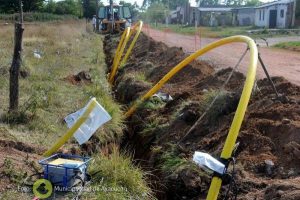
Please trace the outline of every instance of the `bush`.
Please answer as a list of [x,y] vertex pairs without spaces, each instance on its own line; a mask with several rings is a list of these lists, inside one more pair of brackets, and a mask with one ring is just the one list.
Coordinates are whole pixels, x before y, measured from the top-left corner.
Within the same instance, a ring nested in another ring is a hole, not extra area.
[[114,147],[111,154],[108,156],[102,153],[95,156],[91,164],[89,171],[92,177],[93,186],[98,186],[104,188],[102,189],[115,190],[110,192],[102,191],[97,191],[97,194],[91,194],[97,196],[97,199],[155,199],[152,195],[151,190],[147,184],[145,179],[145,175],[139,167],[133,166],[130,156],[119,153],[119,150],[115,147]]

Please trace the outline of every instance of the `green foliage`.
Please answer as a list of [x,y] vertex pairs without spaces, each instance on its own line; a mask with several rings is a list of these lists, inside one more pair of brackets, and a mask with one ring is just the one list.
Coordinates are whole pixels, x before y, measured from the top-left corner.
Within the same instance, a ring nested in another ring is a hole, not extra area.
[[200,6],[209,6],[218,5],[219,1],[217,0],[202,0],[200,4]]
[[156,97],[151,97],[151,98],[144,102],[140,104],[139,109],[147,109],[156,110],[161,108],[164,107],[165,103],[166,102],[163,102],[160,98]]
[[141,15],[144,21],[157,22],[164,22],[166,16],[169,12],[168,8],[165,4],[159,3],[153,3],[147,8],[146,12]]
[[211,90],[204,94],[200,103],[200,111],[202,112],[201,114],[205,111],[214,99],[217,98],[212,106],[207,113],[206,116],[210,122],[215,122],[221,113],[230,103],[228,100],[228,96],[229,94],[227,91],[223,90],[220,91],[216,90]]
[[261,4],[261,1],[259,0],[247,0],[245,4],[247,6],[257,6]]
[[281,48],[285,49],[296,50],[300,51],[300,43],[299,41],[296,41],[292,42],[284,42],[274,45],[274,47]]
[[[19,0],[0,0],[0,13],[12,13],[17,12],[20,10],[19,5]],[[44,0],[23,0],[23,11],[25,12],[38,11],[42,9]]]
[[137,16],[139,12],[139,6],[138,6],[136,1],[134,4],[128,3],[130,2],[120,1],[119,5],[121,5],[129,7],[130,11],[131,9],[132,15],[133,16]]
[[81,6],[77,1],[73,0],[66,0],[62,1],[58,1],[56,4],[56,8],[54,12],[54,14],[68,14],[77,16],[81,16]]
[[157,3],[160,3],[171,9],[176,9],[177,6],[183,6],[186,2],[187,4],[188,0],[144,0],[143,2],[143,6],[150,6]]
[[299,21],[300,17],[300,0],[296,0],[296,11],[295,16]]
[[[53,21],[70,20],[74,20],[78,19],[78,18],[72,15],[59,15],[48,13],[43,13],[36,12],[32,13],[24,13],[24,21],[29,22],[40,21],[44,22],[45,21]],[[9,21],[14,21],[19,19],[19,14],[15,13],[17,14],[0,14],[0,20]]]
[[93,185],[108,189],[114,189],[118,191],[105,192],[107,191],[99,191],[95,194],[91,194],[101,200],[112,199],[118,199],[122,200],[131,199],[155,199],[153,196],[145,178],[145,174],[139,167],[133,166],[130,156],[119,153],[118,148],[114,147],[111,154],[107,156],[103,154],[95,155],[89,169],[89,172],[92,176],[93,181]]
[[10,159],[6,158],[4,160],[3,167],[2,165],[3,169],[2,174],[8,177],[12,182],[17,183],[22,183],[23,179],[27,176],[27,173],[20,170],[16,169],[13,163]]
[[160,158],[161,162],[160,166],[162,171],[166,174],[169,175],[176,172],[178,169],[186,165],[188,162],[186,159],[179,156],[178,155],[179,153],[177,149],[175,144],[169,144],[169,146],[168,150],[163,153]]

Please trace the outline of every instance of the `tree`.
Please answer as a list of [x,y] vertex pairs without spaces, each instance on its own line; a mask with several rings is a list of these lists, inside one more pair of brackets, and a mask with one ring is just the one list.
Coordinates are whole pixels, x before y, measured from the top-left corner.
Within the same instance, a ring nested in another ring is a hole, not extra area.
[[43,11],[49,13],[54,13],[56,9],[56,2],[53,0],[49,0],[44,6]]
[[[5,13],[14,13],[19,11],[19,0],[0,0],[0,12]],[[23,2],[23,11],[26,12],[39,11],[43,8],[43,4],[45,0],[27,0]]]
[[66,0],[64,1],[60,1],[56,3],[56,8],[54,13],[57,14],[68,14],[78,16],[80,16],[80,9],[81,5],[77,3],[79,2],[75,0]]
[[24,28],[23,25],[23,15],[22,4],[22,0],[19,0],[20,20],[19,18],[20,21],[15,23],[15,30],[14,45],[14,49],[13,58],[10,70],[10,81],[9,106],[9,110],[10,112],[14,111],[18,111],[19,99],[19,74],[22,61],[22,56],[21,58],[22,50],[22,41]]
[[[218,5],[218,2],[220,1],[216,0],[201,0],[200,2],[200,6],[211,6]],[[195,1],[198,2],[199,2],[199,0]]]
[[300,0],[297,0],[296,3],[296,11],[295,15],[296,19],[300,19]]
[[167,5],[165,5],[161,3],[152,3],[148,8],[144,14],[144,18],[149,21],[152,22],[164,22],[166,15],[167,12],[168,14],[168,10],[166,6]]
[[177,6],[181,6],[188,2],[188,0],[144,0],[143,2],[143,6],[146,7],[148,7],[152,5],[153,4],[158,4],[160,3],[164,5],[170,9],[173,10],[171,9],[176,9]]
[[[95,15],[97,11],[97,5],[95,0],[84,0],[82,1],[83,13],[83,17],[88,18],[92,18],[94,14]],[[99,4],[100,5],[102,5],[101,1]]]
[[258,0],[247,0],[245,4],[247,6],[257,6],[261,4],[262,3]]
[[139,12],[139,6],[137,4],[137,2],[136,2],[133,4],[123,1],[120,1],[119,5],[125,6],[129,7],[131,12],[132,16],[137,16]]

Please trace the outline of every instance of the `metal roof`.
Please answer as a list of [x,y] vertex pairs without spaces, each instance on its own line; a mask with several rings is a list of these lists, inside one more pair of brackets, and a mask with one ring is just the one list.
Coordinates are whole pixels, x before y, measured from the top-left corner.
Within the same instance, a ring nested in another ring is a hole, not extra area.
[[280,1],[275,1],[266,3],[259,6],[254,7],[256,8],[260,8],[267,7],[279,4],[286,4],[291,3],[294,1],[292,0],[278,0]]
[[199,7],[198,10],[204,12],[229,12],[234,8],[230,7]]

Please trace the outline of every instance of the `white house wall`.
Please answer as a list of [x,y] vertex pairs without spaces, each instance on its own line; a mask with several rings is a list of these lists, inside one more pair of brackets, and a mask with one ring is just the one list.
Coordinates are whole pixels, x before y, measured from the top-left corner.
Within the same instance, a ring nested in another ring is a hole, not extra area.
[[[259,27],[264,27],[269,28],[269,22],[270,10],[277,10],[277,16],[276,27],[279,28],[286,28],[286,21],[287,5],[285,4],[279,4],[277,5],[273,5],[268,7],[258,8],[255,11],[255,25]],[[281,16],[281,10],[284,10],[284,14],[282,18]],[[261,19],[259,18],[260,16],[260,11],[261,13]],[[264,13],[264,19],[263,16],[263,11]]]

